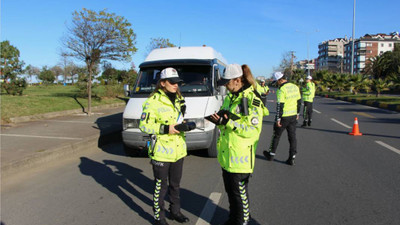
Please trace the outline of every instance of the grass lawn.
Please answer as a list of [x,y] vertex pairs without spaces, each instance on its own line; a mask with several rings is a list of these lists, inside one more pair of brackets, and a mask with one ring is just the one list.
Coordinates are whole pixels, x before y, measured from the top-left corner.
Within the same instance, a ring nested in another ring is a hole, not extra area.
[[[30,86],[24,91],[22,96],[14,96],[6,94],[2,89],[1,96],[1,117],[2,121],[8,121],[9,118],[32,115],[65,110],[78,109],[85,107],[85,111],[87,109],[88,99],[79,97],[78,88],[74,86],[51,85],[49,86]],[[107,97],[96,98],[92,97],[92,107],[95,106],[117,103],[125,103],[125,97],[121,95],[118,97]],[[96,88],[99,96],[104,95],[105,91],[104,85]]]
[[363,100],[381,102],[379,103],[394,104],[400,104],[400,97],[387,95],[381,95],[378,97],[377,98],[375,94],[360,94],[354,95],[353,93],[347,92],[320,92],[320,94],[324,95],[328,94],[329,95],[333,95],[339,97],[346,97],[350,98]]

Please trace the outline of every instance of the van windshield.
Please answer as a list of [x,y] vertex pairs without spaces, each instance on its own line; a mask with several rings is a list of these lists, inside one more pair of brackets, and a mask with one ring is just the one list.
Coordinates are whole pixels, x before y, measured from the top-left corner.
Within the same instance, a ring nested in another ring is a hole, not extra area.
[[[209,66],[190,65],[186,66],[173,66],[178,72],[179,76],[183,81],[179,86],[181,93],[185,96],[210,96],[212,93],[212,87],[211,82],[212,76],[211,72],[213,68]],[[155,88],[160,77],[160,73],[162,69],[167,67],[147,67],[141,69],[138,79],[132,93],[135,94],[149,94],[153,92]]]

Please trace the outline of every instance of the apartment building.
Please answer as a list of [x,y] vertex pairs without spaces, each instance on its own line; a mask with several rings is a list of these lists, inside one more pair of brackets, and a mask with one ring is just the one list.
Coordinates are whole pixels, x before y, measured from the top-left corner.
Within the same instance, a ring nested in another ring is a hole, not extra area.
[[310,70],[310,74],[311,72],[312,74],[315,69],[315,59],[310,59],[312,60],[301,60],[297,61],[295,65],[296,69],[297,69],[305,70],[307,73],[308,68]]
[[316,64],[317,69],[320,70],[328,70],[334,72],[343,72],[344,68],[343,69],[344,47],[348,42],[349,44],[349,41],[346,36],[345,38],[338,38],[331,40],[325,41],[319,44],[318,47],[318,56]]
[[[393,51],[395,43],[400,43],[399,32],[395,32],[390,34],[374,34],[376,35],[367,34],[359,39],[355,40],[354,45],[354,73],[362,73],[367,63],[373,58],[377,56],[382,54],[387,51]],[[344,45],[344,72],[349,73],[351,72],[351,61],[352,47],[351,41]]]

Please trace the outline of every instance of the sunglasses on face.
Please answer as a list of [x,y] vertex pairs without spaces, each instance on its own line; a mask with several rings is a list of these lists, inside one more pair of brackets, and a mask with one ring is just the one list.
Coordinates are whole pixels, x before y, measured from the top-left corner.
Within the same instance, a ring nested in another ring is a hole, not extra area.
[[172,85],[179,84],[176,82],[174,82],[167,80],[169,84],[170,83]]

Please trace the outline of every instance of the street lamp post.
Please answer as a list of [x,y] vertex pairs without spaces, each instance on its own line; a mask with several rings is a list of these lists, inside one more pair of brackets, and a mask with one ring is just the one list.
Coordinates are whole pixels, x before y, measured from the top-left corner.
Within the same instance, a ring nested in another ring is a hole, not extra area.
[[307,32],[307,65],[306,63],[307,69],[307,75],[310,76],[309,60],[309,32]]
[[352,46],[351,63],[351,75],[355,74],[354,73],[354,44],[355,28],[355,12],[356,0],[354,0],[353,7],[353,24],[352,29],[353,27],[352,32]]
[[[309,47],[309,37],[310,33],[313,33],[311,32],[301,32],[303,31],[296,30],[296,32],[298,32],[306,34],[307,42],[307,64],[306,62],[307,75],[310,76],[309,60],[310,59],[309,52],[310,52]],[[318,28],[317,30],[313,31],[314,32],[319,32]]]

